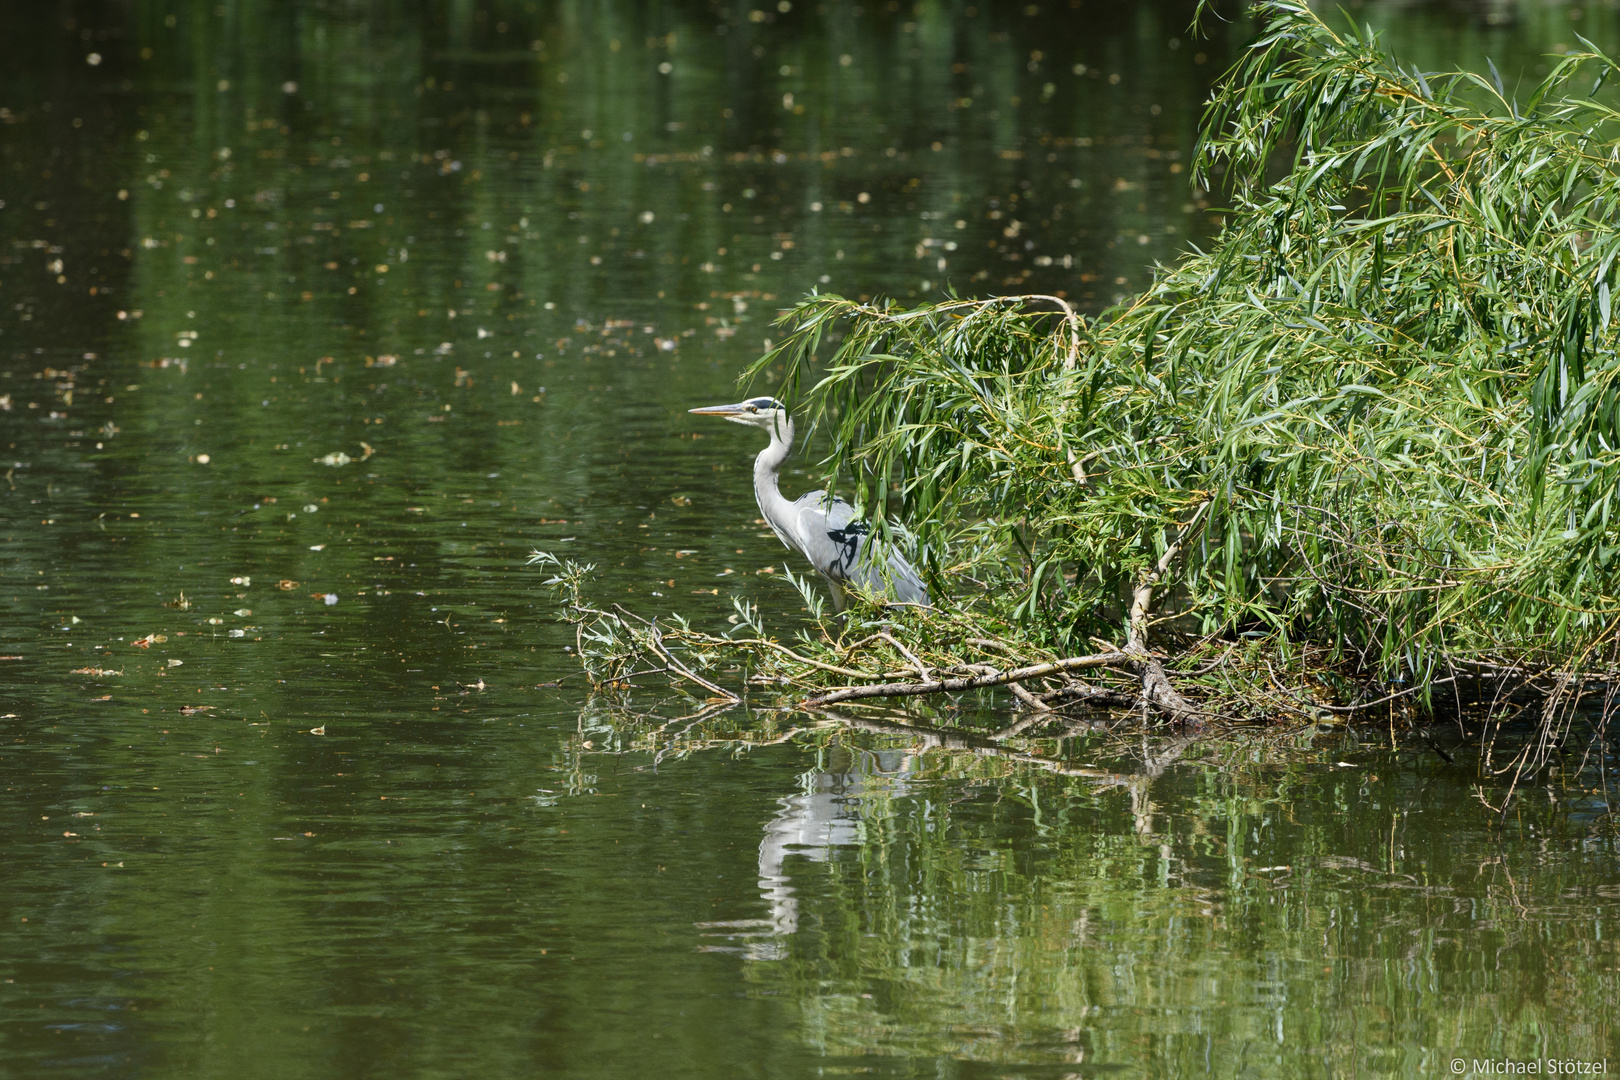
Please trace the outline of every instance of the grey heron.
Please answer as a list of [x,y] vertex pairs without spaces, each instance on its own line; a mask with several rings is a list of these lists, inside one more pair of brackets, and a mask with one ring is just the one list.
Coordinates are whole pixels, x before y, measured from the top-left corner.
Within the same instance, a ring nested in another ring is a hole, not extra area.
[[693,414],[716,416],[765,430],[771,442],[755,459],[754,490],[764,519],[783,544],[803,554],[828,583],[836,610],[844,609],[844,586],[850,582],[900,603],[929,605],[928,592],[918,573],[896,549],[874,545],[869,524],[857,519],[850,503],[822,491],[813,491],[789,502],[778,490],[779,470],[790,453],[794,437],[794,425],[787,407],[772,397],[759,397],[733,404],[690,409]]

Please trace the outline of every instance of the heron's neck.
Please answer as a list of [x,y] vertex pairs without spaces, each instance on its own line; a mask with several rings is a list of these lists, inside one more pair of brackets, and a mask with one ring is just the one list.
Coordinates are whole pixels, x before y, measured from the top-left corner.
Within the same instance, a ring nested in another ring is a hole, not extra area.
[[783,531],[791,524],[791,503],[780,494],[778,483],[779,470],[791,451],[795,430],[790,418],[781,418],[772,430],[770,443],[756,458],[754,473],[756,497],[763,516],[784,543],[789,543],[789,535]]

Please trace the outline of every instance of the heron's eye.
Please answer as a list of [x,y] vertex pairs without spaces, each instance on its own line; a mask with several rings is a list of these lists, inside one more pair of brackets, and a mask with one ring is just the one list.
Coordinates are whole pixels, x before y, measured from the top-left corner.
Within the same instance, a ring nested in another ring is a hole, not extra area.
[[748,406],[750,412],[758,413],[758,408],[753,405]]

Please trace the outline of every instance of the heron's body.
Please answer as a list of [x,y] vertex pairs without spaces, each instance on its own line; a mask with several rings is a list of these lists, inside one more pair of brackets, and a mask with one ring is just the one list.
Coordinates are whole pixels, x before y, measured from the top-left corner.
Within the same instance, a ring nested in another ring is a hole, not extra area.
[[795,429],[786,408],[773,398],[758,398],[732,405],[693,409],[693,413],[719,416],[766,430],[772,441],[755,459],[754,490],[762,515],[780,541],[805,556],[828,583],[837,609],[842,609],[844,587],[850,583],[902,603],[929,604],[928,592],[913,566],[898,552],[889,547],[879,552],[872,540],[870,526],[856,518],[852,507],[846,501],[817,490],[790,501],[782,495],[777,484],[781,467],[791,450]]

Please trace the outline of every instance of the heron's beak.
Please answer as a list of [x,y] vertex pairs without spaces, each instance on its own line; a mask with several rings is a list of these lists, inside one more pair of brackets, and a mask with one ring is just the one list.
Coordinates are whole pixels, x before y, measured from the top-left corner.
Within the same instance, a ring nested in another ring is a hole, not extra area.
[[744,415],[745,404],[739,403],[724,405],[703,407],[690,409],[688,413],[703,415],[708,415],[732,418]]

